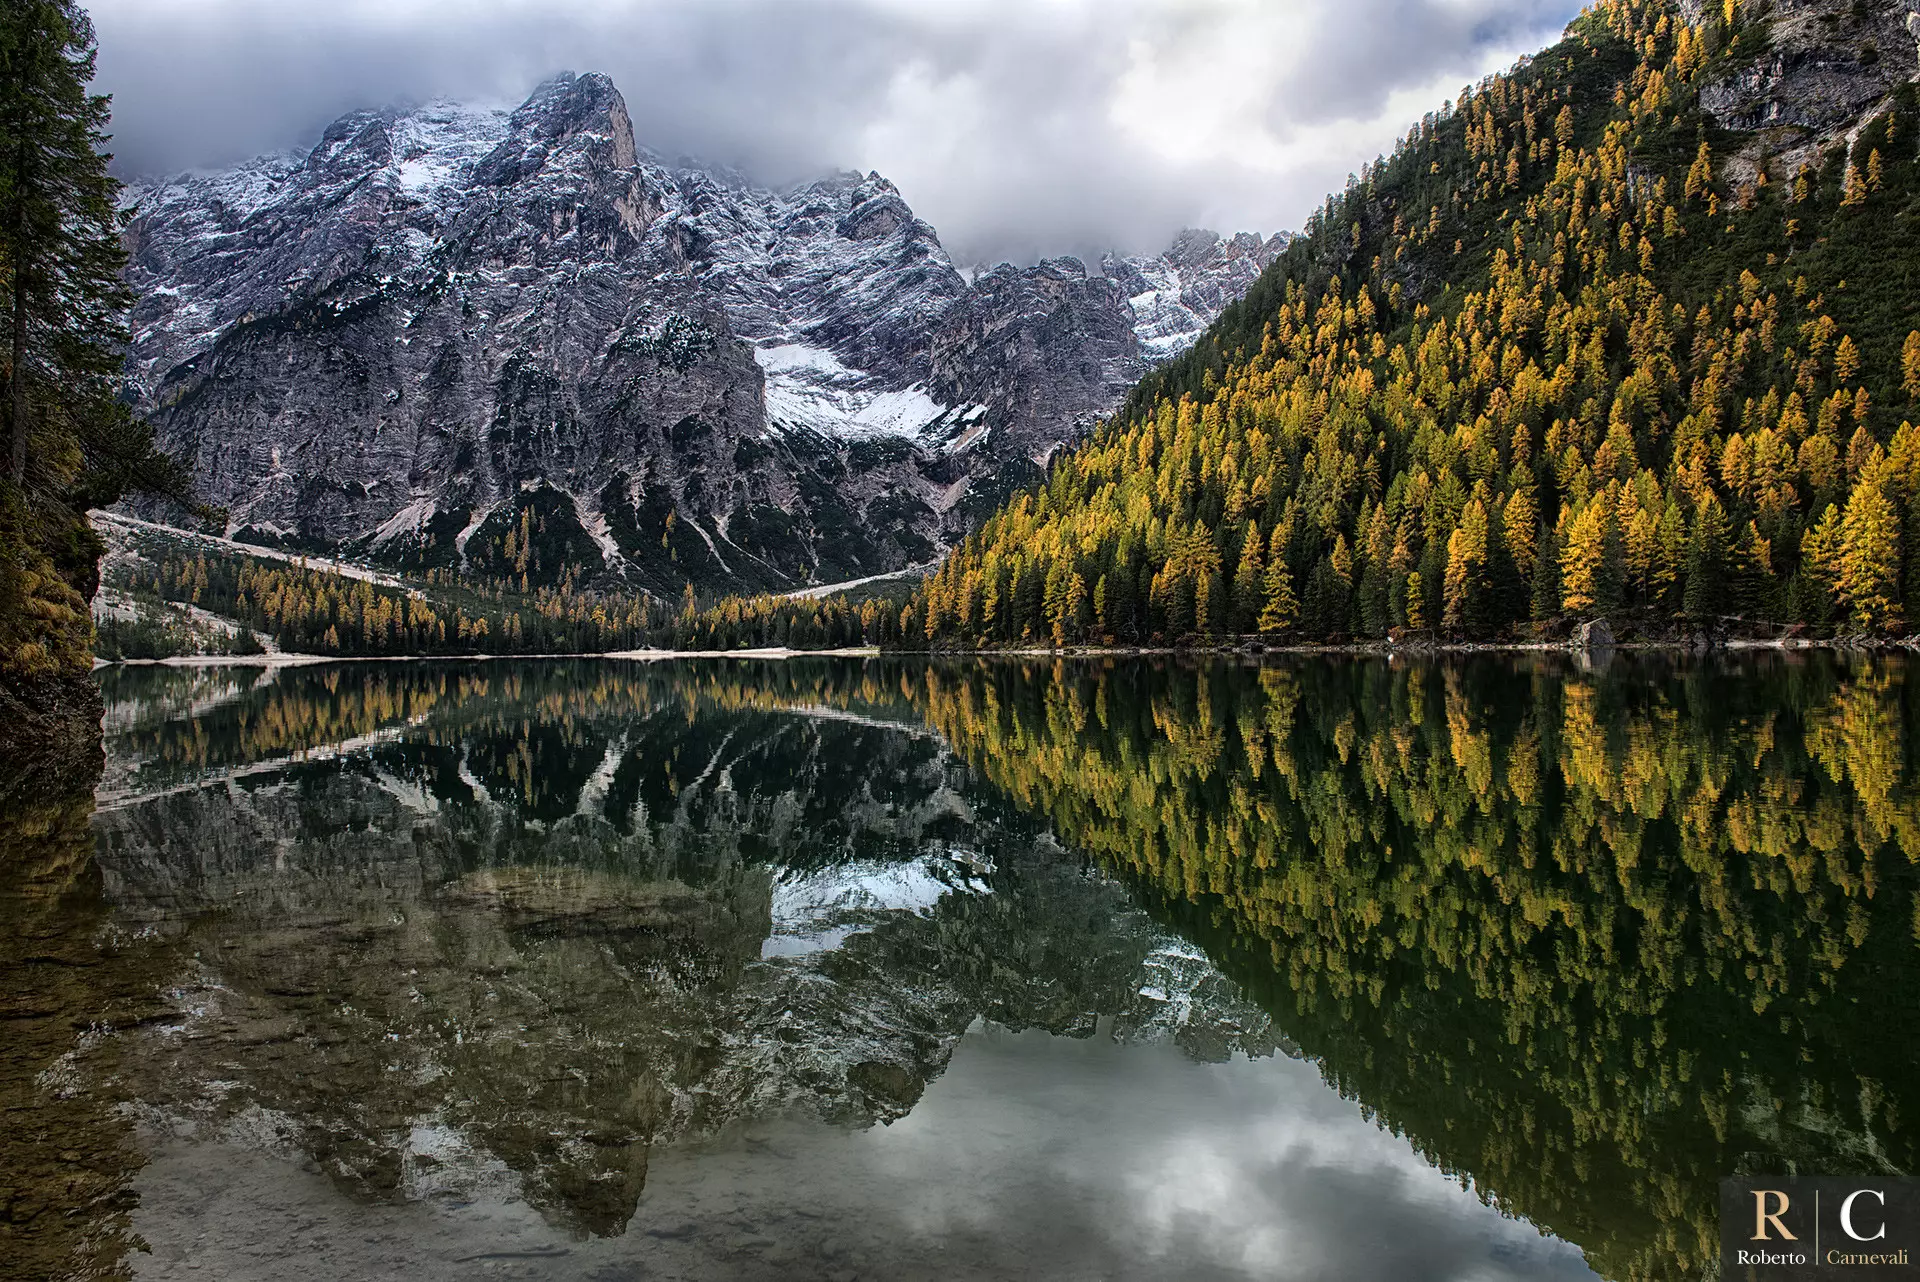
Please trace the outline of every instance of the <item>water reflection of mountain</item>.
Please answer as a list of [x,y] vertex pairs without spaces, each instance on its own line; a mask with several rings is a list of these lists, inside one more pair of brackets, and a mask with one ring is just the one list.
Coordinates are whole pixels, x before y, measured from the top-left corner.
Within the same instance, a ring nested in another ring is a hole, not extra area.
[[1274,1049],[1267,1023],[1202,957],[1152,922],[1114,882],[1056,848],[1039,823],[977,788],[939,739],[907,719],[899,669],[822,664],[663,669],[600,663],[501,667],[394,666],[283,670],[262,683],[137,670],[108,685],[109,777],[94,824],[105,892],[123,927],[181,939],[198,960],[174,991],[180,1033],[138,1041],[145,1063],[121,1069],[150,1111],[305,1154],[361,1193],[421,1196],[483,1180],[506,1181],[552,1217],[592,1233],[618,1232],[634,1210],[653,1145],[794,1107],[856,1125],[910,1110],[974,1019],[1084,1035],[1103,1017],[1123,1036],[1171,1037],[1202,1056]]

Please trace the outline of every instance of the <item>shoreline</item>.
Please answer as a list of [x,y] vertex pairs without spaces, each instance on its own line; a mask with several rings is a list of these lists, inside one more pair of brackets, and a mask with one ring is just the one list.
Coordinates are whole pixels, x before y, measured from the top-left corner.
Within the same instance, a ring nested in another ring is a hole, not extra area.
[[184,668],[222,666],[241,666],[269,668],[310,666],[335,663],[416,662],[474,663],[500,661],[611,660],[649,662],[693,658],[742,658],[779,660],[808,657],[877,657],[883,653],[879,647],[846,647],[816,650],[797,650],[780,646],[733,650],[632,650],[601,652],[574,652],[447,654],[334,655],[292,652],[222,655],[183,655],[154,659],[93,660],[92,671],[118,666],[139,667],[155,666]]
[[1197,656],[1256,658],[1266,655],[1373,657],[1395,658],[1487,654],[1559,653],[1590,660],[1616,652],[1708,655],[1718,652],[1796,652],[1877,653],[1920,650],[1920,636],[1889,638],[1852,636],[1831,638],[1728,638],[1706,646],[1684,641],[1631,641],[1588,647],[1565,641],[1460,642],[1243,643],[1206,646],[1105,646],[891,649],[873,646],[802,649],[783,647],[684,650],[644,649],[598,652],[354,655],[328,655],[292,652],[225,655],[182,655],[156,659],[93,660],[92,671],[118,666],[204,667],[239,666],[269,669],[340,663],[474,663],[504,661],[611,660],[648,663],[692,659],[758,659],[917,657],[926,658],[1119,658]]
[[1703,646],[1687,641],[1631,641],[1584,647],[1572,641],[1434,642],[1393,642],[1382,640],[1333,643],[1298,643],[1268,642],[1198,646],[1116,646],[1026,647],[995,649],[961,649],[897,650],[882,653],[965,657],[1009,654],[1024,657],[1209,655],[1255,657],[1265,654],[1395,657],[1443,655],[1542,653],[1595,656],[1618,652],[1702,655],[1731,651],[1826,651],[1859,653],[1920,650],[1920,635],[1885,638],[1854,636],[1822,639],[1804,638],[1728,638]]

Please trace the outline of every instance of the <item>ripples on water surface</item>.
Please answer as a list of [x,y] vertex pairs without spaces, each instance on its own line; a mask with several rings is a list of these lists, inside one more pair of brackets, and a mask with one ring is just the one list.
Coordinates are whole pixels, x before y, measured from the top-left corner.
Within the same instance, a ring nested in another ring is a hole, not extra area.
[[970,1278],[1685,1279],[1713,1272],[1717,1178],[1737,1171],[1915,1171],[1916,1029],[1915,702],[1899,662],[1770,657],[1685,667],[1625,660],[1585,673],[1548,658],[1425,665],[813,661],[655,665],[591,662],[107,670],[104,772],[8,795],[0,825],[0,1264],[19,1277]]

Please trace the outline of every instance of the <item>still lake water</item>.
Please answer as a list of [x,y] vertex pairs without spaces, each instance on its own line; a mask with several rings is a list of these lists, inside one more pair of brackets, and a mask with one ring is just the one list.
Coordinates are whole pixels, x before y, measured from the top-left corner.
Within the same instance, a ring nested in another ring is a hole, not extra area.
[[1716,1180],[1731,1172],[1920,1170],[1920,795],[1914,778],[1920,703],[1899,660],[1767,655],[1713,663],[1619,659],[1585,672],[1552,655],[1427,664],[1334,660],[1261,667],[1152,661],[573,662],[103,670],[105,772],[0,817],[0,1276],[172,1278],[850,1278],[1675,1279],[1715,1276]]

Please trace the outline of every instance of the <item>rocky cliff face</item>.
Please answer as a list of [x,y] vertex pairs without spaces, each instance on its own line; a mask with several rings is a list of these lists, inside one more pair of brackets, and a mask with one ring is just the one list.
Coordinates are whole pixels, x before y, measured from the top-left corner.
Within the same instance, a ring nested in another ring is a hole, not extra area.
[[133,190],[132,279],[141,297],[129,367],[134,394],[167,448],[191,452],[199,482],[242,537],[551,582],[571,573],[675,592],[684,581],[737,590],[852,577],[927,560],[963,529],[970,506],[1032,475],[1035,464],[1109,408],[1151,363],[1180,349],[1283,248],[1284,239],[1188,232],[1162,257],[998,267],[969,283],[887,180],[845,173],[786,192],[764,191],[727,172],[669,164],[641,147],[618,91],[605,76],[562,74],[510,113],[443,104],[354,114],[333,123],[313,150]]
[[[1882,111],[1891,94],[1916,74],[1916,20],[1910,0],[1863,0],[1845,5],[1814,0],[1771,0],[1737,11],[1747,26],[1736,31],[1735,58],[1727,74],[1702,89],[1701,105],[1721,127],[1751,134],[1733,161],[1747,182],[1765,164],[1775,180],[1788,179],[1805,163],[1819,164],[1820,150],[1850,136],[1863,122]],[[1695,23],[1703,17],[1700,0],[1681,0],[1681,13]]]

